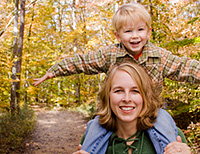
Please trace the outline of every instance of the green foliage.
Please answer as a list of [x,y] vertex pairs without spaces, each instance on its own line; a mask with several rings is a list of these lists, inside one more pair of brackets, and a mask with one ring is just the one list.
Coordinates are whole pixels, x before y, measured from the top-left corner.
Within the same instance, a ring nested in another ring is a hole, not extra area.
[[200,43],[200,37],[196,37],[195,36],[194,41],[196,44],[199,43]]
[[33,110],[30,109],[25,105],[24,104],[18,115],[12,115],[8,112],[3,113],[0,117],[0,153],[8,153],[12,151],[22,147],[24,144],[25,138],[26,140],[33,130],[35,126],[35,123],[36,117]]
[[82,113],[85,117],[86,118],[90,120],[94,117],[97,109],[97,100],[93,100],[95,101],[88,102],[87,104],[85,103],[79,106],[74,108],[74,107],[71,106],[71,108],[68,108],[73,111],[77,111],[77,110]]
[[186,83],[182,83],[166,79],[165,82],[165,87],[163,93],[163,94],[166,104],[167,111],[171,114],[176,123],[178,127],[184,130],[188,143],[192,150],[194,154],[200,153],[199,152],[200,148],[199,141],[199,133],[200,129],[199,125],[200,113],[200,92],[199,85],[194,85]]
[[191,148],[193,153],[195,154],[199,154],[200,152],[200,143],[199,145],[200,141],[200,124],[199,122],[195,124],[195,123],[192,122],[188,127],[186,132],[185,130],[185,134],[188,141],[188,143]]
[[[60,61],[66,56],[72,56],[76,53],[83,54],[92,51],[96,51],[101,47],[116,42],[111,25],[112,16],[115,11],[116,4],[122,5],[125,1],[119,0],[107,3],[92,3],[89,1],[84,1],[80,0],[75,6],[75,20],[73,20],[72,13],[72,1],[61,1],[51,0],[49,1],[41,1],[27,8],[25,20],[24,43],[22,62],[21,85],[21,102],[27,99],[29,104],[34,103],[45,103],[50,106],[59,105],[68,108],[76,108],[89,116],[93,116],[97,103],[97,94],[100,84],[103,79],[102,75],[94,75],[90,76],[82,74],[65,77],[60,77],[45,81],[37,87],[32,86],[33,80],[31,79],[43,76],[48,69],[54,64]],[[198,60],[200,59],[200,38],[198,35],[200,24],[199,19],[199,2],[195,1],[182,2],[174,5],[167,1],[153,0],[150,12],[152,16],[152,37],[151,41],[157,45],[163,47],[179,56],[186,56]],[[168,104],[168,110],[173,116],[178,124],[186,129],[188,125],[192,122],[196,123],[199,112],[199,89],[198,85],[192,85],[183,83],[179,83],[166,79],[164,87],[163,95]],[[12,52],[13,26],[10,26],[0,39],[0,85],[0,110],[3,109],[9,110],[11,82]],[[0,6],[2,11],[1,15],[2,19],[0,22],[0,30],[4,29],[9,21],[12,17],[14,2],[3,0]],[[141,2],[148,7],[150,7],[150,1],[146,0]],[[73,22],[76,22],[76,28],[73,27]],[[25,3],[29,4],[31,1],[29,0]],[[73,48],[76,47],[76,52]],[[190,140],[192,142],[197,140]]]
[[186,46],[193,45],[193,44],[195,41],[195,39],[190,39],[186,38],[182,40],[180,40],[176,41],[178,40],[172,41],[170,42],[165,44],[164,47],[167,48],[171,47],[175,47],[176,50],[178,47],[182,47]]
[[187,126],[192,122],[190,121],[197,122],[198,122],[199,116],[200,115],[196,113],[199,111],[200,103],[199,105],[200,99],[200,92],[199,85],[194,85],[186,83],[182,83],[174,81],[172,81],[168,79],[166,79],[165,82],[165,87],[163,91],[163,97],[165,98],[167,109],[171,114],[174,118],[180,128],[188,129],[187,128]]
[[198,17],[193,18],[190,22],[189,20],[187,24],[191,24],[194,25],[192,24],[198,20],[200,20],[200,18]]

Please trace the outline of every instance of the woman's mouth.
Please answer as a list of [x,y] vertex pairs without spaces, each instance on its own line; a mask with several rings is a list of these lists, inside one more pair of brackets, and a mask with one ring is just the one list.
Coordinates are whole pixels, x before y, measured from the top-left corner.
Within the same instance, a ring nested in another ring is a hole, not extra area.
[[126,107],[124,106],[119,108],[124,111],[130,111],[136,108],[134,107]]

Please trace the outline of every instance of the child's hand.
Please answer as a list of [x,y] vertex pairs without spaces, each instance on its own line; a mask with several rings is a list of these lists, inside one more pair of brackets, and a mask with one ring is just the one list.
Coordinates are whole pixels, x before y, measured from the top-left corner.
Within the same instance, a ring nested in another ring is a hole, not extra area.
[[89,154],[89,153],[83,150],[79,150],[79,151],[72,153],[75,154]]
[[78,150],[81,150],[82,146],[80,143],[78,146]]
[[186,143],[182,143],[181,137],[179,135],[177,138],[177,142],[172,142],[167,145],[164,150],[165,151],[164,154],[173,154],[171,153],[176,154],[191,154],[190,148]]
[[80,143],[78,146],[78,151],[77,151],[72,154],[89,154],[89,153],[83,150],[81,150],[82,145]]
[[33,83],[34,86],[36,86],[48,79],[52,78],[53,76],[53,74],[49,72],[48,72],[41,78],[32,79],[36,82]]

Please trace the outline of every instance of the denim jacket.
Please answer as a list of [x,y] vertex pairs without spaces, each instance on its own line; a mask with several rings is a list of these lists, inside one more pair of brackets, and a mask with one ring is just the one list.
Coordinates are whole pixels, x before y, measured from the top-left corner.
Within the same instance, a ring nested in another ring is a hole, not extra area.
[[[176,125],[169,113],[162,109],[159,109],[159,110],[155,125],[151,128],[147,130],[147,131],[156,151],[157,154],[161,154],[164,153],[164,148],[171,142],[176,141],[176,137],[178,136],[178,133]],[[107,130],[101,126],[98,122],[99,116],[96,116],[94,119],[88,122],[87,127],[85,134],[85,139],[84,141],[81,149],[86,151],[90,153],[91,154],[105,154],[106,152],[110,136],[111,136],[112,132]]]

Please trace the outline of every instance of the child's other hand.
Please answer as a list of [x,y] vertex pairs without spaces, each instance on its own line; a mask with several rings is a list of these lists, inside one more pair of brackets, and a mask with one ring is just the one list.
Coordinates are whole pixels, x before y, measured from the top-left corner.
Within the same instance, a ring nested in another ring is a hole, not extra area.
[[78,150],[81,150],[82,146],[80,143],[78,146]]
[[80,150],[73,153],[74,154],[89,154],[89,153],[83,150]]
[[177,140],[176,142],[172,142],[167,145],[164,150],[165,151],[164,154],[173,154],[171,153],[176,154],[191,154],[191,152],[190,148],[186,143],[182,143],[181,137],[179,136],[178,135]]
[[32,84],[35,86],[36,86],[48,79],[52,78],[53,76],[53,74],[49,72],[47,72],[43,77],[34,79],[32,80],[36,81]]
[[77,151],[72,154],[89,154],[89,153],[83,150],[81,150],[82,145],[80,143],[78,146],[78,151]]

